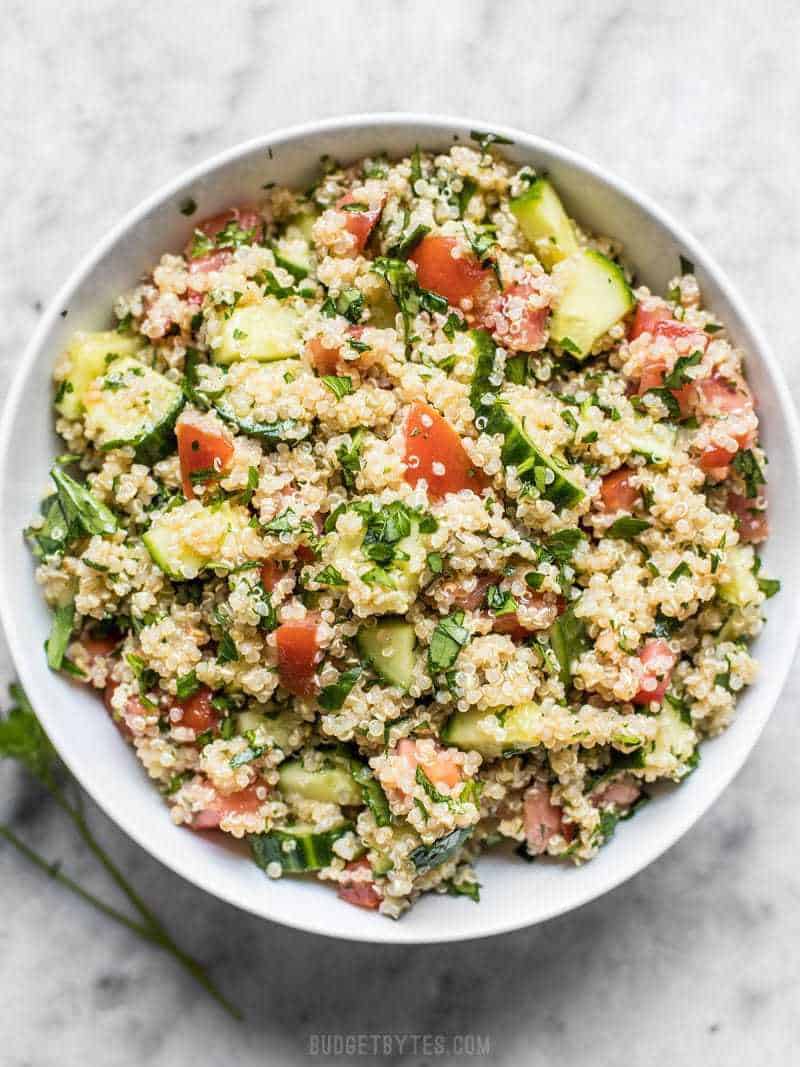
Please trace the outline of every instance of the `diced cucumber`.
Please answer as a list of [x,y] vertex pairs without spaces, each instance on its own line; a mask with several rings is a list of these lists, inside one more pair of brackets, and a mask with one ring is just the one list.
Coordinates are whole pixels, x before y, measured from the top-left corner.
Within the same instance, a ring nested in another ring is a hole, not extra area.
[[470,330],[470,337],[473,346],[474,364],[470,388],[470,403],[474,412],[477,428],[488,433],[496,432],[491,429],[492,416],[497,405],[498,396],[504,382],[504,373],[499,364],[497,347],[487,330]]
[[287,235],[291,234],[295,231],[309,243],[309,245],[313,244],[313,226],[318,216],[317,212],[309,205],[308,207],[294,215],[290,219],[287,228]]
[[[241,532],[249,525],[250,515],[246,508],[225,502],[220,505],[198,506],[196,501],[191,501],[158,515],[142,538],[153,560],[171,579],[179,581],[193,579],[203,570],[209,568],[226,568],[244,561],[237,558],[225,559],[224,554],[226,542],[231,536]],[[211,549],[200,553],[194,546],[200,541]]]
[[274,242],[271,247],[277,265],[286,270],[298,280],[304,279],[311,273],[313,266],[311,251],[308,241],[296,228],[290,228],[285,235]]
[[131,357],[116,359],[90,383],[84,394],[86,434],[102,452],[125,446],[134,447],[136,461],[150,465],[157,462],[171,450],[176,420],[184,404],[184,396],[180,387],[159,373]]
[[58,390],[56,405],[57,410],[68,419],[76,419],[84,411],[84,396],[91,383],[106,370],[112,360],[134,354],[144,346],[142,337],[122,335],[113,330],[94,332],[76,332],[72,337],[67,349],[67,373]]
[[235,413],[224,396],[213,402],[212,406],[221,419],[229,425],[234,426],[238,432],[256,438],[264,445],[273,447],[280,442],[295,443],[308,437],[311,432],[311,424],[302,422],[292,418],[281,419],[270,422],[259,422],[247,416],[240,416]]
[[539,259],[548,270],[562,259],[578,250],[578,245],[573,227],[554,188],[546,178],[537,178],[526,192],[511,201],[509,206],[516,218],[524,235],[534,248]]
[[272,714],[265,714],[251,708],[236,714],[236,728],[238,734],[254,733],[258,744],[265,739],[287,755],[302,744],[308,726],[296,715],[290,711],[284,711]]
[[678,707],[665,700],[657,716],[658,722],[656,734],[652,743],[644,746],[639,757],[636,761],[636,767],[643,772],[643,777],[650,779],[667,777],[677,781],[687,775],[694,767],[698,738],[690,720],[685,722]]
[[329,866],[335,855],[332,847],[340,837],[352,829],[352,823],[343,822],[338,826],[321,834],[314,831],[312,826],[298,823],[293,826],[259,835],[249,835],[248,840],[254,860],[261,869],[266,871],[271,864],[276,863],[286,872],[315,871]]
[[504,440],[501,450],[501,457],[504,467],[515,467],[518,478],[525,484],[535,487],[543,498],[551,502],[559,509],[573,507],[581,501],[586,494],[568,478],[569,468],[543,453],[533,441],[525,429],[521,420],[498,406],[491,420],[492,431],[503,433]]
[[595,342],[634,307],[635,299],[620,267],[602,254],[593,250],[584,250],[567,260],[559,270],[564,272],[565,284],[552,316],[550,326],[551,339],[579,359],[588,356]]
[[471,335],[473,343],[475,361],[470,388],[470,403],[474,411],[476,427],[480,432],[503,435],[504,440],[501,450],[501,457],[505,467],[514,466],[521,481],[537,488],[543,498],[551,501],[557,508],[574,506],[586,495],[579,487],[569,480],[567,468],[551,457],[546,456],[536,445],[524,428],[522,421],[498,399],[504,380],[504,374],[500,367],[497,349],[490,335],[485,330],[472,330]]
[[304,768],[301,760],[293,760],[283,763],[279,769],[279,787],[283,795],[287,797],[350,806],[362,806],[363,802],[361,787],[355,781],[348,767],[341,762],[328,758],[319,770],[308,771]]
[[523,704],[516,707],[494,712],[477,710],[455,713],[446,721],[441,738],[448,744],[465,751],[477,751],[487,759],[493,759],[531,749],[540,743],[542,720],[540,708],[532,704]]
[[221,344],[212,350],[213,361],[218,364],[228,365],[236,361],[247,360],[267,362],[299,356],[302,345],[300,333],[301,316],[291,305],[281,302],[274,297],[266,297],[261,303],[236,308],[223,323]]
[[756,577],[753,571],[754,559],[753,548],[743,545],[736,545],[727,550],[725,561],[720,565],[718,591],[722,600],[737,607],[744,607],[761,599],[761,595]]
[[416,639],[414,629],[412,625],[399,618],[386,618],[375,624],[364,625],[359,629],[356,640],[360,654],[373,668],[382,679],[405,690],[411,685],[415,672],[415,651]]
[[658,466],[664,466],[674,457],[677,434],[677,428],[665,422],[654,422],[645,418],[637,418],[633,427],[625,432],[625,437],[632,453],[643,456],[648,463]]

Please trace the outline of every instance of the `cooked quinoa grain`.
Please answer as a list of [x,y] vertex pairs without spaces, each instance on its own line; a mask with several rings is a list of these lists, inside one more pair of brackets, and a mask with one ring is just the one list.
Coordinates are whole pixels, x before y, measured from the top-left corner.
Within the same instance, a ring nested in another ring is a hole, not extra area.
[[632,287],[615,240],[589,234],[568,218],[550,182],[488,150],[460,145],[443,154],[330,166],[308,194],[273,188],[258,206],[236,207],[198,224],[181,255],[169,251],[135,289],[116,300],[113,329],[76,334],[55,365],[57,427],[70,453],[53,467],[54,490],[27,531],[55,623],[46,649],[50,666],[102,691],[106,709],[183,828],[218,829],[245,840],[269,878],[312,871],[354,905],[396,918],[425,890],[479,898],[472,862],[482,849],[510,840],[525,853],[589,861],[646,798],[649,782],[679,782],[698,766],[701,742],[730,724],[738,695],[756,676],[747,643],[762,627],[763,603],[779,586],[761,573],[757,545],[766,538],[765,457],[741,354],[703,300],[692,266],[684,262],[665,296]]

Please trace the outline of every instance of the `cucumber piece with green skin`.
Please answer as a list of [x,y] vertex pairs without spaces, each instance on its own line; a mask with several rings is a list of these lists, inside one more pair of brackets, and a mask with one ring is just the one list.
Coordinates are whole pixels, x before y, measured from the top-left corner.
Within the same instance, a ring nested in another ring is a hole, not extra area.
[[726,557],[720,568],[720,578],[718,588],[719,595],[722,600],[740,609],[761,600],[762,596],[756,576],[753,572],[754,554],[751,547],[743,545],[736,545],[727,550]]
[[650,423],[647,419],[637,418],[634,426],[623,433],[632,453],[643,456],[650,465],[663,466],[667,465],[674,456],[677,437],[677,428],[665,422]]
[[584,491],[567,478],[568,469],[553,458],[544,454],[533,441],[518,418],[498,406],[495,410],[490,423],[495,433],[502,433],[504,439],[501,449],[501,457],[504,467],[515,467],[517,476],[523,484],[534,486],[543,498],[553,503],[558,509],[575,507],[584,497]]
[[318,217],[318,213],[309,205],[307,208],[292,216],[289,220],[286,232],[288,236],[295,231],[311,245],[313,244],[313,226]]
[[387,618],[373,625],[362,626],[358,632],[356,642],[360,654],[383,680],[406,690],[410,687],[415,675],[415,654],[416,638],[413,626],[399,618]]
[[310,247],[308,242],[297,228],[289,227],[285,235],[272,243],[271,248],[277,265],[290,273],[298,281],[305,279],[311,273],[313,266]]
[[244,360],[253,360],[259,362],[271,362],[283,359],[299,357],[302,346],[300,329],[301,316],[292,306],[270,296],[255,304],[236,308],[222,324],[220,345],[212,349],[212,358],[214,363],[225,365]]
[[595,342],[635,307],[635,299],[620,267],[598,251],[584,249],[559,268],[565,275],[565,283],[550,322],[551,341],[561,346],[578,359],[584,359],[589,355]]
[[362,790],[345,764],[328,757],[320,769],[313,771],[306,771],[301,760],[293,760],[282,763],[278,771],[280,792],[287,798],[300,798],[305,800],[337,804],[345,806],[363,806]]
[[335,857],[333,846],[339,838],[352,829],[352,823],[343,822],[338,826],[322,833],[315,833],[312,826],[300,823],[280,830],[273,830],[268,833],[248,836],[252,856],[259,867],[266,871],[270,864],[277,863],[286,872],[316,871],[329,866]]
[[504,379],[504,373],[497,347],[487,330],[470,330],[470,338],[473,345],[474,365],[470,387],[470,403],[475,414],[476,428],[483,432],[493,433],[491,425]]
[[585,493],[568,479],[566,468],[540,450],[526,432],[520,419],[510,412],[498,398],[504,379],[496,346],[490,335],[484,330],[472,330],[471,337],[474,348],[475,363],[470,388],[470,403],[474,411],[476,428],[481,432],[503,435],[504,440],[500,450],[504,466],[514,466],[521,481],[536,487],[544,499],[551,501],[557,507],[573,507],[583,499]]
[[150,465],[162,459],[173,447],[175,422],[184,404],[184,396],[180,387],[133,357],[114,359],[89,385],[84,394],[85,424],[87,435],[102,452],[127,446],[134,448],[136,461]]
[[658,724],[656,734],[652,743],[644,746],[636,762],[636,766],[646,780],[667,777],[677,781],[687,776],[696,764],[696,754],[698,738],[687,711],[687,722],[681,714],[680,710],[665,699],[657,716]]
[[511,200],[509,206],[526,238],[534,248],[542,264],[549,270],[558,262],[578,250],[578,245],[573,227],[554,188],[546,178],[537,178],[525,193]]
[[295,443],[309,437],[312,428],[310,424],[290,418],[277,420],[272,422],[258,422],[246,416],[238,416],[223,398],[212,403],[212,407],[223,421],[236,428],[239,433],[256,438],[266,446],[274,446],[281,442]]
[[265,736],[275,748],[279,748],[284,754],[288,754],[301,745],[305,733],[303,720],[289,710],[272,714],[266,714],[250,709],[237,713],[235,721],[237,733],[243,735],[251,732],[255,733],[257,744]]
[[[202,571],[209,568],[227,568],[245,560],[226,561],[223,557],[223,550],[229,536],[242,532],[249,526],[250,516],[248,509],[225,502],[219,505],[197,507],[197,501],[190,501],[157,516],[142,539],[153,560],[170,579],[177,581],[193,579]],[[202,531],[204,543],[208,543],[210,527],[217,532],[214,548],[210,554],[200,554],[193,546],[197,540],[196,531]]]
[[536,704],[524,704],[519,706],[493,712],[476,710],[465,712],[456,712],[446,721],[442,734],[442,740],[447,744],[465,751],[478,751],[486,760],[510,756],[532,749],[541,743],[541,712]]
[[58,411],[68,419],[77,419],[84,411],[84,397],[91,383],[106,370],[111,362],[120,357],[131,356],[142,349],[144,342],[141,337],[122,335],[115,330],[91,332],[77,331],[72,337],[67,348],[68,373],[60,384],[55,405]]

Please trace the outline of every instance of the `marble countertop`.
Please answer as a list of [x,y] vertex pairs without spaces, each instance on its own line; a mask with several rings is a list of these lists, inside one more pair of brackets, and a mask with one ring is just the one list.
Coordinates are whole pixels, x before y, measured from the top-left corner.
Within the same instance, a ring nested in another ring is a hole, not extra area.
[[[592,156],[655,197],[689,226],[731,273],[783,357],[792,388],[800,387],[800,367],[793,354],[797,301],[784,295],[800,274],[797,201],[799,73],[790,43],[800,33],[800,8],[788,0],[765,0],[765,4],[562,0],[548,5],[530,0],[404,0],[181,2],[154,4],[84,0],[6,0],[0,49],[0,112],[6,149],[0,157],[5,269],[0,276],[0,393],[7,388],[19,351],[42,309],[73,264],[123,212],[164,181],[216,151],[276,126],[358,110],[424,110],[466,113],[536,131]],[[429,948],[377,947],[339,943],[282,929],[237,912],[171,875],[94,811],[101,839],[190,950],[208,961],[218,982],[246,1010],[246,1024],[230,1023],[164,956],[111,925],[0,847],[0,1059],[5,1067],[169,1067],[313,1062],[311,1035],[321,1033],[472,1034],[490,1038],[489,1062],[575,1065],[693,1063],[737,1065],[790,1063],[800,1043],[800,875],[793,859],[800,851],[794,775],[800,736],[793,697],[798,667],[749,764],[710,813],[660,861],[606,898],[540,927],[483,942]],[[73,846],[59,814],[10,767],[0,768],[0,816],[51,857],[61,856],[99,893],[106,887],[84,851]],[[408,1041],[385,1060],[405,1064],[468,1062],[469,1057]],[[1,647],[0,682],[13,677],[5,647]],[[789,779],[776,773],[789,753]]]

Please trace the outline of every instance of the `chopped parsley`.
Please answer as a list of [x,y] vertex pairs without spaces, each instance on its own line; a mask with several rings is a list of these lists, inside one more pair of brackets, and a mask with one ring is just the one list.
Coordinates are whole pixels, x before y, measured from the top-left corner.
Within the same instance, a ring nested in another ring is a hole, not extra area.
[[746,488],[746,495],[749,500],[758,496],[760,485],[767,484],[762,470],[751,449],[738,451],[731,464],[743,478]]
[[470,632],[463,626],[464,612],[459,611],[447,616],[439,621],[432,634],[428,652],[428,666],[432,673],[439,673],[449,670],[455,662],[461,650],[468,642],[470,638]]

